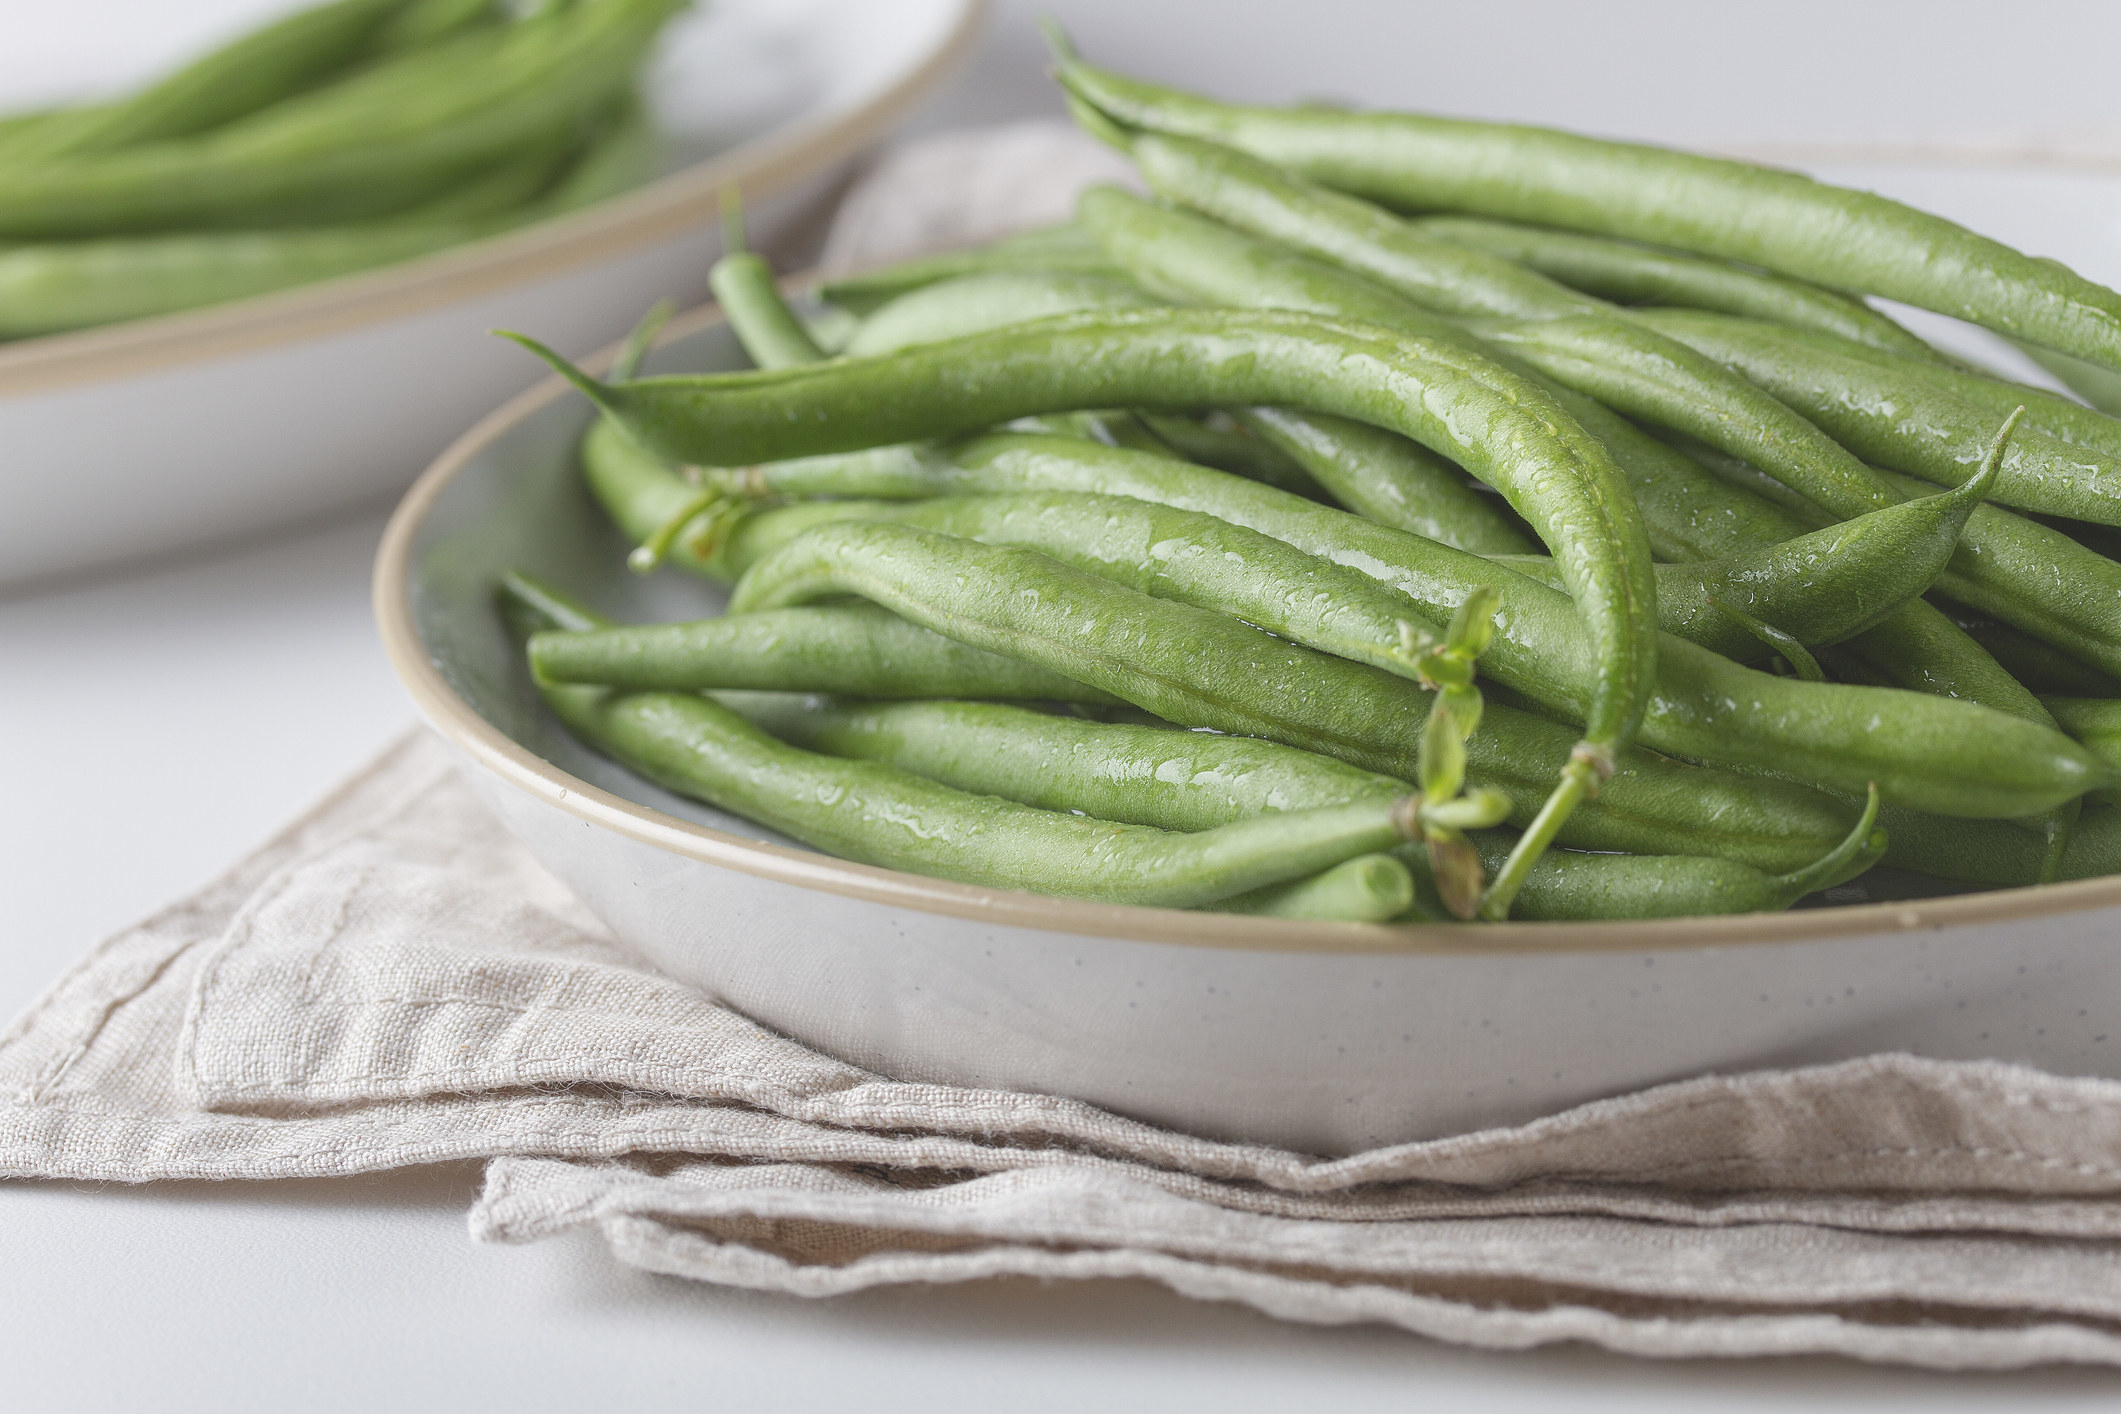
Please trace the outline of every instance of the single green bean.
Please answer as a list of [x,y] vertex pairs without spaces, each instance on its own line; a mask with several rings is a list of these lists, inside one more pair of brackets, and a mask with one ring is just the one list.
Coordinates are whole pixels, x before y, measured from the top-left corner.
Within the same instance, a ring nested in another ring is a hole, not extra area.
[[761,257],[749,251],[733,250],[716,261],[709,272],[709,285],[732,329],[757,367],[770,369],[819,362],[827,356],[782,299],[771,266]]
[[1217,900],[1216,911],[1308,921],[1386,922],[1403,917],[1415,904],[1416,886],[1408,866],[1392,854],[1379,853],[1357,857],[1310,877]]
[[1543,129],[1406,114],[1238,107],[1124,78],[1082,63],[1062,43],[1056,56],[1058,78],[1073,95],[1125,126],[1223,142],[1340,189],[1406,209],[1456,211],[1626,238],[1745,262],[1840,291],[1882,296],[1959,318],[2112,368],[2121,368],[2121,296],[2049,260],[2039,260],[1945,220],[1874,194],[1825,185],[1792,172]]
[[983,652],[869,605],[833,605],[669,624],[601,627],[590,631],[542,634],[530,640],[528,651],[534,670],[547,680],[641,689],[739,689],[800,692],[827,691],[882,698],[958,696],[1107,703],[1110,695],[1015,657]]
[[1566,286],[1620,304],[1698,308],[1821,331],[1889,352],[1935,362],[1939,357],[1935,350],[1885,315],[1857,299],[1801,281],[1689,253],[1578,233],[1464,216],[1426,216],[1408,222],[1417,232],[1520,263]]
[[2088,802],[2068,834],[2065,847],[2050,866],[2050,846],[2041,834],[2011,822],[1949,819],[1910,810],[1885,809],[1880,816],[1888,835],[1888,848],[1881,862],[1887,867],[1936,878],[1991,887],[2014,887],[2061,880],[2073,880],[2121,873],[2121,806]]

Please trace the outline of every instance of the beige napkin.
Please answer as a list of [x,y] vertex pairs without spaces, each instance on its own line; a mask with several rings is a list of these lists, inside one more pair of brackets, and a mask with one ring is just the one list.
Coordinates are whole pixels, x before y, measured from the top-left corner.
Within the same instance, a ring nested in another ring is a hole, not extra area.
[[[1331,1160],[1187,1137],[1053,1097],[898,1083],[816,1054],[642,968],[490,819],[437,741],[413,736],[223,879],[94,952],[0,1039],[0,1175],[127,1181],[344,1174],[482,1155],[494,1158],[470,1226],[481,1239],[518,1242],[593,1224],[622,1262],[711,1281],[810,1295],[997,1275],[1142,1277],[1299,1321],[1389,1323],[1442,1339],[1506,1348],[1573,1339],[1658,1357],[1820,1352],[1949,1368],[2004,1368],[2054,1360],[2121,1364],[2121,1084],[1894,1056],[1788,1073],[1704,1079],[1598,1103],[1530,1125]],[[888,158],[850,197],[826,255],[840,269],[990,236],[1065,215],[1074,186],[1120,172],[1110,155],[1049,124],[937,139]]]
[[495,1155],[470,1226],[484,1240],[522,1241],[593,1224],[624,1263],[729,1284],[820,1296],[885,1283],[962,1281],[995,1275],[1142,1277],[1299,1321],[1384,1321],[1443,1339],[1510,1348],[1571,1338],[1662,1357],[1820,1351],[1942,1367],[1995,1368],[2058,1360],[2121,1363],[2121,1084],[1903,1057],[1672,1085],[1522,1126],[1330,1160],[1173,1134],[1056,1097],[899,1083],[816,1054],[635,963],[487,814],[438,741],[414,735],[222,880],[98,949],[0,1040],[0,1174],[116,1181],[340,1174]]

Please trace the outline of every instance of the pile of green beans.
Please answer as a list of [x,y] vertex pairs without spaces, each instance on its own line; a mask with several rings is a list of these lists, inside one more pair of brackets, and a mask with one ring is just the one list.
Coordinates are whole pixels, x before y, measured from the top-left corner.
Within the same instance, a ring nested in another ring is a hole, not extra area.
[[2121,872],[2121,567],[2102,551],[2121,522],[2121,421],[2065,395],[2007,382],[1935,351],[1866,301],[1883,296],[1962,316],[2077,365],[2121,370],[2121,296],[1922,213],[1778,172],[1556,133],[1405,115],[1231,107],[1093,69],[1056,40],[1057,74],[1085,128],[1135,159],[1151,197],[1093,188],[1065,225],[826,284],[833,338],[792,311],[755,257],[725,258],[711,284],[757,372],[636,377],[647,326],[605,380],[516,334],[596,405],[581,466],[644,573],[666,566],[731,586],[727,612],[695,623],[614,625],[524,575],[499,590],[534,680],[570,731],[652,778],[853,860],[1064,895],[1351,922],[1650,918],[1779,909],[1831,889],[1836,899],[2038,883]]
[[493,0],[334,0],[276,21],[198,59],[126,100],[0,119],[0,339],[24,337],[183,310],[316,281],[483,238],[614,195],[652,177],[660,155],[635,91],[637,75],[657,34],[688,0],[569,0],[524,7]]

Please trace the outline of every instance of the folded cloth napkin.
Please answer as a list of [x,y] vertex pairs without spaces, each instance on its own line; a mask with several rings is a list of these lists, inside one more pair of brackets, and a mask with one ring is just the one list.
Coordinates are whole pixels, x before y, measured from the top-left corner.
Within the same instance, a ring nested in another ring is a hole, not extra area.
[[95,1180],[311,1177],[491,1155],[471,1226],[478,1238],[518,1242],[593,1224],[622,1262],[721,1283],[812,1295],[999,1275],[1150,1277],[1183,1292],[1312,1322],[1382,1321],[1452,1341],[1513,1348],[1572,1338],[1663,1357],[1827,1351],[1938,1367],[1997,1368],[2060,1360],[2121,1364],[2121,1083],[1890,1056],[1799,1071],[1701,1079],[1590,1105],[1536,1123],[1331,1160],[1174,1134],[1056,1097],[895,1082],[811,1051],[638,964],[489,817],[442,744],[422,733],[409,738],[222,880],[96,950],[0,1039],[0,1174]]
[[[715,1282],[809,1295],[1000,1275],[1141,1277],[1298,1321],[1389,1323],[1445,1340],[1509,1348],[1573,1339],[1656,1357],[1820,1352],[1946,1368],[2006,1368],[2053,1361],[2121,1364],[2121,1083],[1892,1055],[1805,1070],[1700,1079],[1596,1103],[1527,1125],[1330,1159],[1194,1138],[1051,1096],[900,1083],[815,1053],[642,966],[495,824],[438,740],[414,734],[221,880],[97,949],[0,1038],[0,1175],[119,1181],[336,1175],[478,1156],[492,1159],[470,1226],[480,1239],[517,1242],[593,1225],[622,1262]],[[1079,182],[1103,160],[1049,130],[1024,129],[912,153],[885,182],[1020,183],[1027,152]],[[1002,233],[1024,201],[966,200],[973,226],[874,216],[874,191],[851,198],[849,218],[921,243]],[[848,265],[885,255],[855,233],[836,247]]]

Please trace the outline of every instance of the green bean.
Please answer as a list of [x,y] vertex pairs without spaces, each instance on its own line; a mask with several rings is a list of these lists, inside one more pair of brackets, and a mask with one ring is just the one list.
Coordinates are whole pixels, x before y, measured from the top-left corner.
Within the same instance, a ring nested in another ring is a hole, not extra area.
[[[1116,262],[1153,291],[1230,304],[1296,309],[1368,323],[1421,337],[1455,342],[1535,380],[1558,384],[1579,396],[1556,399],[1595,439],[1611,433],[1616,417],[1586,419],[1583,396],[1703,434],[1732,450],[1808,478],[1866,478],[1865,468],[1803,419],[1709,359],[1621,316],[1554,317],[1531,323],[1480,323],[1470,331],[1411,305],[1405,297],[1351,273],[1187,213],[1161,208],[1108,187],[1084,193],[1078,218],[1101,239]],[[1329,219],[1339,214],[1321,203],[1332,195],[1288,181],[1237,154],[1199,156],[1214,151],[1195,143],[1171,164],[1193,173],[1180,192],[1205,202],[1222,194],[1218,208],[1252,220],[1276,238],[1316,233],[1310,249],[1337,256],[1372,247],[1383,252],[1372,266],[1388,270],[1424,259],[1421,249],[1378,243],[1369,233]],[[1144,140],[1142,153],[1178,148]]]
[[1337,188],[1410,210],[1450,210],[1626,238],[1745,262],[1836,290],[1882,296],[1965,320],[2111,368],[2121,368],[2121,297],[2049,260],[2040,260],[1882,196],[1825,185],[1789,171],[1540,129],[1415,115],[1237,107],[1119,77],[1083,64],[1059,42],[1056,56],[1059,81],[1077,98],[1126,126],[1223,142]]
[[344,227],[135,236],[0,247],[0,337],[20,337],[162,314],[271,292],[395,262],[484,238],[634,186],[651,173],[652,157],[645,125],[634,115],[615,119],[588,151],[564,160],[539,152],[503,165],[447,195],[392,219]]
[[[824,756],[788,746],[755,727],[731,708],[697,695],[571,687],[538,680],[548,706],[577,737],[658,784],[742,815],[840,857],[966,882],[1123,903],[1193,908],[1233,898],[1239,911],[1310,917],[1349,895],[1351,882],[1383,893],[1374,867],[1304,887],[1268,892],[1386,848],[1409,834],[1415,802],[1403,794],[1261,816],[1187,834],[1029,807],[1001,797],[960,791],[882,763]],[[594,631],[598,622],[549,588],[520,575],[509,575],[500,586],[501,607],[516,634],[533,642]]]
[[865,315],[906,294],[929,285],[968,276],[1005,272],[1041,271],[1115,277],[1119,274],[1096,243],[1071,223],[1003,239],[980,248],[922,258],[827,281],[819,291],[823,300]]
[[[1249,423],[1216,411],[1199,418],[1147,413],[1138,415],[1140,422],[1182,459],[1316,499],[1324,493],[1321,485],[1304,464],[1273,437],[1257,433]],[[1400,445],[1414,446],[1400,437]]]
[[[1120,525],[1126,503],[1114,500],[1084,512],[1117,525],[1105,547],[1064,526],[1040,533],[1053,504],[1002,533],[1055,551],[1071,541],[1106,573],[1127,574],[1116,546],[1159,547],[1156,560],[1133,575],[1183,599],[1164,601],[1041,554],[896,524],[816,525],[748,570],[731,600],[732,615],[851,592],[971,645],[1027,658],[1174,721],[1286,740],[1291,727],[1340,742],[1324,749],[1345,759],[1361,733],[1377,731],[1352,708],[1366,666],[1305,651],[1236,619],[1196,606],[1211,599],[1263,613],[1278,608],[1283,631],[1360,652],[1365,631],[1407,637],[1396,621],[1371,622],[1398,605],[1390,595],[1354,603],[1359,577],[1344,576],[1327,592],[1348,597],[1322,606],[1326,565],[1277,605],[1289,576],[1265,579],[1235,557],[1271,565],[1270,539],[1192,529],[1193,551],[1185,552],[1176,516],[1144,508],[1134,515],[1149,531]],[[1749,671],[1677,639],[1665,638],[1643,726],[1644,743],[1692,759],[1755,767],[1831,788],[1860,791],[1874,781],[1887,800],[1945,814],[2013,818],[2046,810],[2121,779],[2114,769],[2049,728],[1963,701],[1846,685],[1795,682]],[[1490,675],[1551,708],[1582,716],[1596,684],[1565,596],[1471,556],[1430,545],[1427,564],[1400,556],[1401,583],[1429,614],[1470,596],[1461,576],[1494,584],[1504,601],[1495,638],[1482,661]],[[1338,702],[1343,714],[1320,713],[1320,700]],[[1372,650],[1370,672],[1391,659]],[[963,503],[976,517],[994,503]]]
[[[1834,849],[1804,868],[1772,876],[1734,861],[1694,856],[1598,855],[1595,868],[1564,852],[1549,852],[1535,866],[1518,898],[1517,916],[1529,920],[1639,919],[1785,910],[1805,895],[1849,881],[1878,863],[1889,852],[1889,832],[1872,829],[1880,808],[1875,790],[1850,834]],[[1503,857],[1507,843],[1490,832],[1479,840],[1484,864]]]
[[1402,917],[1415,904],[1415,883],[1407,865],[1389,853],[1361,855],[1311,877],[1235,895],[1216,902],[1217,911],[1309,921],[1387,922]]
[[822,361],[827,356],[781,299],[771,267],[759,255],[737,249],[717,260],[709,271],[709,285],[732,329],[755,364],[761,368],[780,368]]
[[264,109],[339,73],[381,39],[403,12],[416,8],[407,0],[337,0],[287,15],[205,55],[124,100],[73,113],[6,151],[7,160],[49,159],[187,137]]
[[650,450],[676,460],[725,465],[930,438],[1037,413],[1119,404],[1173,410],[1219,405],[1292,404],[1388,426],[1448,455],[1503,492],[1556,552],[1589,635],[1600,673],[1581,751],[1571,756],[1548,816],[1526,835],[1533,855],[1585,794],[1641,719],[1641,685],[1655,667],[1654,592],[1642,528],[1612,462],[1538,388],[1459,348],[1347,324],[1279,313],[1175,310],[1064,316],[918,348],[886,359],[848,359],[801,369],[599,383],[548,351],[533,346]]
[[[1405,784],[1342,762],[1255,738],[1048,716],[998,704],[947,702],[848,704],[776,694],[728,694],[720,699],[772,734],[813,750],[878,760],[975,794],[1005,794],[1026,804],[1177,830],[1207,829],[1265,813],[1389,797]],[[1786,907],[1799,889],[1840,883],[1870,863],[1866,855],[1821,872],[1815,863],[1780,880],[1735,861],[1699,857],[1596,854],[1554,849],[1533,866],[1514,912],[1525,918],[1677,916]],[[1500,868],[1515,838],[1500,830],[1470,832],[1490,868]],[[1426,883],[1426,860],[1414,846],[1398,850]],[[1859,819],[1850,839],[1869,841],[1868,819]]]
[[584,682],[619,688],[829,691],[877,698],[963,696],[1098,703],[1113,701],[1109,695],[1015,657],[986,653],[868,605],[837,605],[701,620],[692,623],[602,627],[591,631],[543,634],[529,640],[529,658],[538,675],[556,682]]
[[2046,696],[2041,699],[2064,731],[2108,762],[2121,761],[2121,699]]
[[[1290,458],[1344,505],[1461,548],[1488,553],[1524,552],[1532,547],[1506,516],[1465,484],[1465,475],[1444,458],[1397,433],[1344,418],[1280,408],[1254,408],[1245,414],[1264,439]],[[918,300],[918,315],[875,328],[865,348],[881,353],[916,342],[962,336],[1055,312],[1065,299],[1078,300],[1077,308],[1128,307],[1141,301],[1137,286],[1121,283],[1094,284],[1078,278],[1019,274],[1007,280],[992,278],[933,285],[877,315],[872,327],[884,325],[895,309]],[[1470,343],[1442,321],[1409,322],[1406,332]]]
[[1006,270],[965,276],[929,284],[890,302],[863,320],[844,352],[853,357],[882,354],[916,345],[956,338],[1042,317],[1089,310],[1155,307],[1161,303],[1115,275],[1029,270]]
[[2051,868],[2047,863],[2050,850],[2040,834],[2010,822],[1948,819],[1913,811],[1886,809],[1880,815],[1888,836],[1888,848],[1881,862],[1887,867],[1937,878],[1991,887],[2010,887],[2121,874],[2121,806],[2088,802],[2067,838],[2066,846]]
[[2033,692],[2048,695],[2091,697],[2121,697],[2121,680],[2102,672],[2025,633],[1963,609],[1950,616],[1955,627],[1981,645],[2001,666]]
[[1699,308],[1824,332],[1897,354],[1936,362],[1938,352],[1885,315],[1857,299],[1801,281],[1684,252],[1577,233],[1464,216],[1415,217],[1408,223],[1416,232],[1520,263],[1570,288],[1622,304]]
[[1529,553],[1533,542],[1468,482],[1458,467],[1419,444],[1378,427],[1328,415],[1262,407],[1245,410],[1241,418],[1265,441],[1296,461],[1337,503],[1362,516],[1476,554]]
[[[2040,430],[2021,431],[2014,440],[1991,498],[2000,505],[2108,524],[2121,524],[2121,463],[2089,438],[2121,452],[2121,426],[2097,413],[2027,390],[1907,360],[1901,360],[1767,324],[1699,311],[1643,311],[1643,320],[1725,363],[1818,422],[1858,454],[1881,466],[1942,484],[1957,484],[1973,473],[1997,421],[2015,406],[2027,407],[2026,427],[2051,432],[2065,425],[2088,440],[2074,446]],[[1846,515],[1849,510],[1799,486],[1826,508]],[[1787,483],[1791,478],[1754,461]]]
[[403,54],[369,70],[192,139],[8,166],[0,209],[0,238],[23,239],[109,234],[175,227],[229,228],[334,224],[388,214],[443,192],[481,165],[543,144],[557,156],[571,146],[579,126],[607,110],[626,88],[654,36],[683,0],[600,0],[594,4],[564,7],[509,25],[469,32],[436,46]]
[[[1926,590],[1943,571],[1957,544],[1958,534],[1989,481],[1980,477],[1957,490],[1908,502],[1735,557],[1656,567],[1659,625],[1667,632],[1743,663],[1764,657],[1763,644],[1731,613],[1757,619],[1808,647],[1836,644],[1874,627]],[[1500,561],[1554,588],[1559,585],[1549,562],[1540,557],[1508,557]]]

